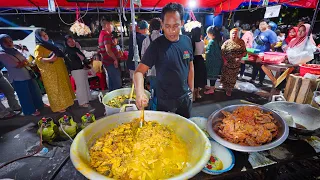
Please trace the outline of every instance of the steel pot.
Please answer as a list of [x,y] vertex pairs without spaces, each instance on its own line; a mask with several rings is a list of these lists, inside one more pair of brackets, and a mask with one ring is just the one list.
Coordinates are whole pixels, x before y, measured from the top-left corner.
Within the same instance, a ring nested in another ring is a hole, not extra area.
[[[157,121],[162,124],[170,126],[174,132],[186,142],[190,153],[189,156],[189,160],[190,166],[186,168],[183,173],[170,178],[170,180],[182,180],[191,178],[201,171],[208,161],[211,154],[211,145],[209,140],[201,129],[193,122],[185,118],[175,114],[163,112],[149,111],[145,111],[145,120]],[[92,146],[96,139],[100,137],[108,131],[123,123],[129,122],[135,118],[139,118],[141,114],[141,111],[134,111],[130,112],[127,112],[115,114],[101,119],[91,124],[80,132],[73,141],[70,151],[70,156],[73,164],[77,170],[89,179],[95,180],[110,179],[100,174],[90,167],[89,163],[90,159],[89,154],[89,148]]]
[[[290,129],[290,133],[294,133],[298,135],[319,135],[320,133],[320,111],[317,109],[307,104],[300,104],[288,102],[280,101],[276,102],[271,102],[264,105],[264,107],[280,112],[279,115],[288,120],[289,118],[293,120],[293,124],[289,125]],[[286,116],[284,112],[289,113]],[[291,134],[295,137],[297,135]]]
[[[121,108],[115,108],[108,105],[107,106],[107,102],[118,96],[123,95],[129,95],[131,91],[131,88],[122,88],[120,89],[119,89],[112,91],[108,93],[104,96],[102,96],[102,94],[99,95],[99,99],[101,103],[105,106],[105,115],[110,115],[114,114],[119,113]],[[149,91],[145,90],[145,94],[150,98],[151,95]]]
[[[274,148],[278,146],[284,142],[287,138],[289,133],[289,129],[287,124],[286,123],[278,114],[267,108],[261,106],[253,105],[232,105],[221,109],[211,114],[208,119],[207,126],[207,130],[210,136],[219,143],[224,146],[230,149],[243,152],[255,152],[267,150]],[[222,114],[222,111],[232,112],[238,108],[238,107],[246,106],[257,107],[261,108],[265,113],[267,112],[271,112],[273,117],[277,122],[276,124],[278,127],[278,133],[276,137],[270,142],[266,144],[259,146],[245,146],[237,144],[232,143],[222,138],[214,131],[214,127],[215,127],[217,123],[221,122],[222,118],[226,117]]]

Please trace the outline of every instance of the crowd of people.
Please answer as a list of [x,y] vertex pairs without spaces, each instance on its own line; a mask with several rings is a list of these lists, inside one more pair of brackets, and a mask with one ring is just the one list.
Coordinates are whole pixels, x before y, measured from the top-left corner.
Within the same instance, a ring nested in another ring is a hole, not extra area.
[[[145,76],[153,96],[150,109],[174,112],[185,117],[190,117],[192,102],[201,98],[201,92],[204,88],[204,95],[214,94],[216,81],[220,78],[221,85],[225,90],[226,95],[230,96],[238,78],[244,75],[245,67],[244,60],[248,59],[246,47],[257,49],[261,52],[278,51],[302,51],[307,42],[314,44],[312,37],[308,37],[310,25],[302,22],[297,26],[290,27],[287,35],[277,29],[276,24],[267,20],[261,20],[258,24],[258,28],[254,25],[236,23],[230,31],[225,27],[209,26],[204,34],[200,27],[193,28],[189,36],[182,35],[184,7],[176,3],[170,3],[162,9],[161,18],[153,18],[149,23],[144,20],[138,22],[136,28],[136,39],[139,58],[134,57],[133,35],[129,39],[129,53],[126,65],[135,84],[137,97],[137,108],[144,108],[149,101],[144,93],[145,85]],[[15,47],[10,36],[4,34],[0,35],[0,62],[7,68],[11,84],[0,73],[0,85],[2,91],[8,99],[10,108],[15,111],[21,111],[26,115],[38,116],[42,108],[47,105],[43,103],[41,93],[45,92],[49,98],[50,107],[53,112],[65,112],[67,108],[74,104],[75,94],[72,89],[70,81],[70,74],[74,78],[76,86],[76,97],[80,107],[88,108],[91,100],[87,71],[91,68],[97,68],[86,57],[81,50],[80,44],[71,36],[65,36],[65,50],[63,51],[56,46],[44,30],[39,29],[35,33],[37,45],[34,52],[34,59],[28,59],[27,49],[19,49]],[[101,61],[106,72],[109,91],[119,89],[122,85],[119,64],[122,54],[118,45],[118,41],[111,21],[104,19],[101,22],[102,29],[99,36],[98,43],[99,49],[94,59]],[[259,84],[263,85],[265,74],[261,68],[261,63],[254,63],[251,79],[254,84],[259,73]],[[3,111],[2,117],[11,117],[13,114]],[[14,90],[16,91],[21,107],[14,97]],[[33,70],[32,65],[36,65],[38,71]],[[4,109],[0,103],[0,109]]]

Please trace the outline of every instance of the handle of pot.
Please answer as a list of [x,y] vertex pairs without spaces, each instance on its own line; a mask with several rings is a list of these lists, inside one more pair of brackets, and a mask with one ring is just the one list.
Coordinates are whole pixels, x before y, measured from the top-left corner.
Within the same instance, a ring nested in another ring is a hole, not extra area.
[[101,91],[98,96],[98,98],[101,104],[102,102],[103,104],[103,95]]
[[138,109],[136,105],[134,104],[126,104],[122,106],[120,110],[120,114],[122,112],[129,112],[127,110],[128,108],[132,108],[133,110],[131,111],[137,111]]
[[286,101],[285,97],[281,94],[279,95],[273,95],[272,97],[272,101],[270,102],[276,102],[277,97],[278,98],[281,98],[283,100],[281,101]]

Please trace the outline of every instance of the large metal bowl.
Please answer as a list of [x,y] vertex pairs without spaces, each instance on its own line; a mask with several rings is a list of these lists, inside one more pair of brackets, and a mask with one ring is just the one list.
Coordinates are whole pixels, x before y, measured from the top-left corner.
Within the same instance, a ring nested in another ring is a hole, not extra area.
[[[221,109],[217,111],[210,115],[208,119],[207,126],[207,130],[211,137],[215,140],[222,145],[226,147],[237,151],[246,152],[255,152],[267,150],[274,148],[278,146],[284,142],[287,138],[289,133],[289,129],[287,124],[286,123],[278,114],[267,108],[261,106],[251,105],[232,105]],[[258,107],[264,111],[265,112],[271,112],[273,117],[277,122],[276,124],[278,127],[278,133],[276,137],[270,142],[266,144],[259,146],[245,146],[237,144],[232,143],[220,137],[214,130],[214,128],[221,119],[225,117],[222,113],[222,111],[232,112],[239,107],[244,107],[242,106]]]
[[[201,171],[208,161],[211,154],[211,146],[210,142],[202,130],[195,124],[191,121],[185,118],[175,114],[163,112],[149,111],[145,111],[145,120],[157,121],[161,124],[170,126],[175,133],[184,141],[186,142],[189,153],[188,161],[191,165],[186,168],[182,174],[178,174],[169,180],[182,180],[191,178]],[[73,164],[77,170],[89,179],[98,180],[111,179],[100,174],[90,167],[89,162],[90,162],[89,149],[93,144],[97,138],[101,137],[105,133],[123,123],[129,122],[135,118],[139,118],[141,115],[141,111],[132,111],[123,113],[115,114],[96,121],[81,131],[76,137],[71,145],[70,156]]]

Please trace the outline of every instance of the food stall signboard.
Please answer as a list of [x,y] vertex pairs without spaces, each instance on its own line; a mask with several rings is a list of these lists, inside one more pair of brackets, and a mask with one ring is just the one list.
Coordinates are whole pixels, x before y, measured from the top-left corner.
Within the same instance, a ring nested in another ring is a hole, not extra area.
[[274,6],[266,7],[266,11],[264,17],[265,18],[271,18],[278,17],[280,12],[281,6],[282,5],[278,5]]

